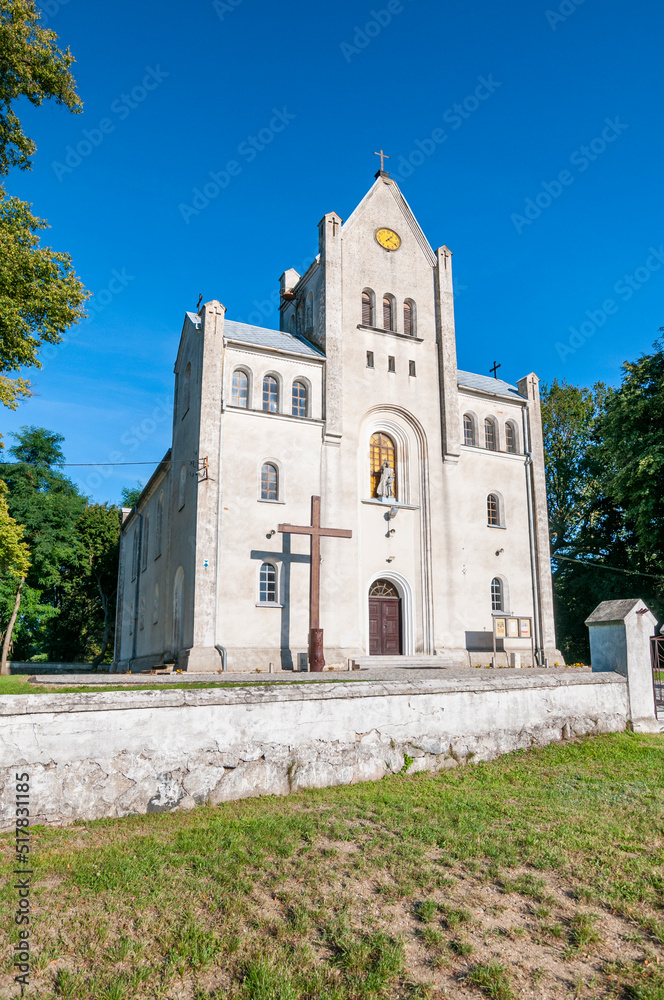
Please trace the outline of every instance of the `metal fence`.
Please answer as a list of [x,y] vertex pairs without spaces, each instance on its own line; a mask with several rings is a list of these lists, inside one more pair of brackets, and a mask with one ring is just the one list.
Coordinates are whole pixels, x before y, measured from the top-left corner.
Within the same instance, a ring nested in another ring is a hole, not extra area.
[[655,705],[656,712],[664,715],[664,635],[651,637],[651,653],[653,677],[653,685]]

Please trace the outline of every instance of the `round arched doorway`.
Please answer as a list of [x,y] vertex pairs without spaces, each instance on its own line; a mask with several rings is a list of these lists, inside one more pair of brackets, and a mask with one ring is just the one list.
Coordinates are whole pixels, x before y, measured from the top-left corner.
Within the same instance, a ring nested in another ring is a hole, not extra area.
[[372,583],[369,592],[369,652],[371,656],[402,655],[402,602],[396,587],[390,580],[380,579]]

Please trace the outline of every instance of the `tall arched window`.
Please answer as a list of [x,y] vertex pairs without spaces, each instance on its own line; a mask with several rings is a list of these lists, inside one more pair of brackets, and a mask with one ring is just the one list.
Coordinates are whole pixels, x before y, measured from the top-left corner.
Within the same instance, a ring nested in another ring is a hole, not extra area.
[[182,417],[188,412],[190,406],[191,380],[191,363],[188,362],[185,369],[183,379]]
[[178,509],[182,509],[185,505],[187,472],[186,465],[182,464],[180,472],[178,495]]
[[232,405],[244,408],[248,408],[249,385],[249,379],[247,373],[241,369],[237,369],[233,372],[232,383]]
[[278,471],[275,465],[268,463],[264,463],[261,469],[261,500],[278,500]]
[[263,411],[278,412],[279,404],[279,391],[277,379],[273,376],[266,376],[263,380]]
[[496,424],[493,418],[486,418],[484,423],[485,435],[485,445],[486,449],[495,451],[497,447],[497,441]]
[[385,465],[394,472],[391,486],[393,496],[397,498],[396,457],[396,450],[394,442],[390,436],[382,432],[372,434],[370,442],[371,496],[375,498],[390,494],[378,493],[382,482],[388,481],[392,477],[383,475]]
[[518,452],[517,435],[516,427],[512,421],[508,421],[505,426],[506,449],[508,453],[512,453],[514,454]]
[[266,562],[261,565],[259,581],[259,597],[260,603],[277,603],[277,575],[275,565]]
[[138,624],[139,630],[143,630],[145,622],[145,595],[140,596],[139,609]]
[[464,438],[464,445],[469,446],[476,446],[475,431],[475,422],[471,414],[465,414],[463,418]]
[[292,415],[300,417],[307,417],[307,412],[308,395],[306,385],[300,381],[294,381],[292,387]]
[[375,318],[374,313],[375,297],[373,291],[369,289],[365,289],[362,293],[362,325],[367,326],[375,326]]
[[173,616],[172,620],[173,624],[173,648],[172,652],[176,655],[183,646],[184,638],[184,572],[183,567],[179,566],[175,575],[173,590]]
[[491,597],[492,611],[504,611],[503,588],[502,581],[498,578],[494,578],[491,583]]
[[157,624],[159,616],[159,584],[155,583],[154,589],[153,604],[153,625]]
[[155,546],[155,559],[161,554],[162,546],[163,524],[164,494],[162,489],[159,495],[157,506],[156,519]]
[[387,293],[383,298],[383,329],[391,331],[394,329],[393,322],[394,324],[394,318],[393,297]]
[[403,331],[406,336],[416,336],[415,319],[415,308],[412,300],[405,300],[404,305],[404,326]]
[[487,498],[487,524],[493,526],[500,526],[500,508],[499,499],[496,494],[490,493]]
[[144,521],[142,543],[142,570],[147,569],[150,535],[150,514],[149,511],[145,514]]

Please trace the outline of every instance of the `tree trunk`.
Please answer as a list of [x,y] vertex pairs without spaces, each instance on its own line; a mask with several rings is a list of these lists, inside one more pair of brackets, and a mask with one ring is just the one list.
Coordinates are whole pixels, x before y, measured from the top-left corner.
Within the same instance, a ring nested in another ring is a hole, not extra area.
[[16,596],[15,605],[4,636],[0,664],[0,676],[5,676],[9,675],[8,655],[13,631],[20,605],[22,588],[25,581],[25,577],[21,577]]
[[104,628],[100,652],[93,658],[92,667],[95,671],[103,659],[107,650],[109,643],[111,620],[111,611],[112,601],[103,592],[101,587],[98,583],[98,588],[104,609]]

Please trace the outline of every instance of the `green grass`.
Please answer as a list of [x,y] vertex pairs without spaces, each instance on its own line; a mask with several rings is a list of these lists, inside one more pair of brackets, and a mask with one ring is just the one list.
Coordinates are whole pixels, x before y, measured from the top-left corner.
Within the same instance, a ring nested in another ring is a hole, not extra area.
[[[28,682],[28,675],[14,675],[7,677],[0,677],[0,695],[29,694],[94,693],[104,693],[120,691],[159,691],[246,687],[269,684],[281,684],[285,682],[269,680],[269,674],[265,674],[262,678],[257,677],[255,681],[231,681],[219,679],[207,682],[159,683],[158,678],[154,683],[138,684],[86,684],[83,679],[80,684],[63,685],[57,684],[42,685]],[[357,677],[349,673],[344,676],[326,676],[325,683],[364,682],[371,678]],[[303,679],[289,679],[286,684],[309,684],[320,683],[320,681]]]
[[[422,967],[440,992],[452,997],[460,980],[498,1000],[532,989],[527,956],[536,932],[558,961],[571,963],[590,949],[599,967],[613,960],[602,921],[617,918],[635,933],[631,946],[643,957],[613,972],[595,992],[640,1000],[664,1000],[664,975],[647,955],[661,954],[664,931],[664,738],[624,733],[567,743],[442,772],[398,775],[376,782],[226,803],[218,807],[32,830],[35,880],[34,994],[46,1000],[70,996],[82,1000],[173,1000],[181,996],[212,1000],[394,1000],[426,996]],[[9,913],[13,904],[11,835],[0,836],[0,909]],[[0,990],[11,982],[11,947],[17,933],[11,926],[0,948]],[[515,932],[501,936],[491,929],[487,905],[475,900],[484,891]],[[493,950],[503,947],[524,956],[507,977]],[[420,954],[420,971],[415,975],[413,954]]]

